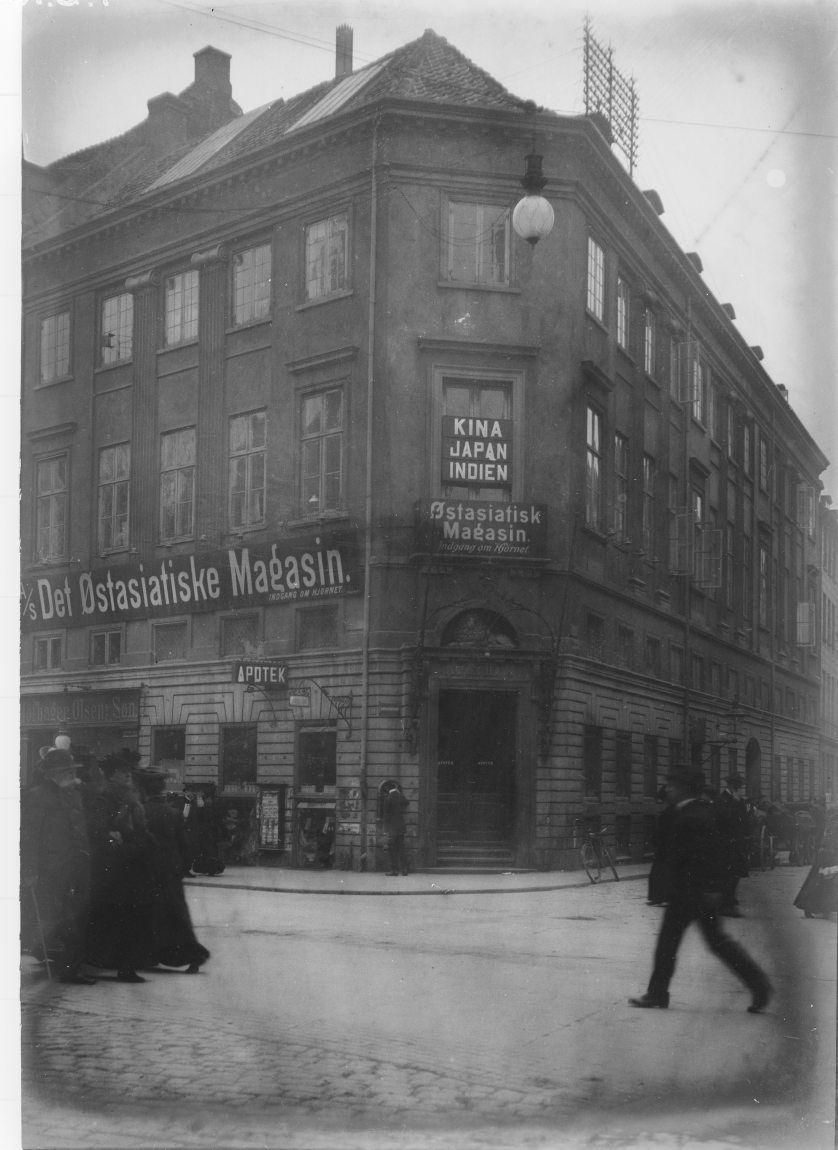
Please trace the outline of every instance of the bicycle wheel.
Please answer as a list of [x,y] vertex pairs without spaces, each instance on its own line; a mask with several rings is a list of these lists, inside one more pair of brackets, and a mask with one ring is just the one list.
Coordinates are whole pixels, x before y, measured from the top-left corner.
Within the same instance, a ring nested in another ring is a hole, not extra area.
[[610,869],[615,881],[619,881],[619,875],[609,848],[603,843],[602,850],[603,860],[604,864]]
[[593,843],[587,842],[582,845],[580,853],[582,864],[591,882],[596,883],[600,881],[601,877],[601,866],[599,857]]

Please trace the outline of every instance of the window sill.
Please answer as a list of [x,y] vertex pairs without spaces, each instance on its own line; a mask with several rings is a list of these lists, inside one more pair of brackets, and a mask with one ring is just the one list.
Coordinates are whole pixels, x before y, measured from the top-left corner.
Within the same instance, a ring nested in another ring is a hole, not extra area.
[[115,370],[129,366],[133,363],[133,357],[106,364],[100,364],[94,367],[94,375]]
[[521,288],[509,284],[497,284],[479,283],[471,281],[459,281],[441,279],[437,280],[437,288],[446,289],[476,291],[515,295],[521,295]]
[[301,303],[296,305],[295,310],[299,312],[303,311],[336,301],[352,297],[355,289],[349,288],[338,291],[329,293],[317,298],[306,300]]
[[68,374],[48,380],[39,379],[35,385],[35,389],[39,390],[55,386],[60,386],[72,382],[74,378],[73,374]]
[[336,511],[314,516],[310,515],[287,521],[284,525],[289,529],[298,530],[330,526],[335,524],[348,522],[350,517],[347,511]]
[[272,322],[272,315],[267,316],[229,325],[225,330],[225,334],[229,335],[261,326],[269,326]]
[[198,343],[197,335],[195,338],[182,341],[177,343],[167,344],[157,348],[156,355],[164,355],[167,353],[178,351],[190,347],[195,347]]

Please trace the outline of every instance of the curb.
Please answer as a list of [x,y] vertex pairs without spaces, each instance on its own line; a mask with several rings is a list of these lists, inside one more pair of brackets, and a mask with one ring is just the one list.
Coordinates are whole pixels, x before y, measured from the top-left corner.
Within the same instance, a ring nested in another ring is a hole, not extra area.
[[646,873],[621,876],[619,880],[607,880],[603,883],[593,883],[589,880],[511,888],[480,887],[452,888],[432,883],[431,888],[415,890],[395,889],[387,890],[383,889],[367,890],[334,888],[250,885],[244,883],[219,883],[188,879],[184,881],[184,887],[203,887],[207,888],[304,895],[325,895],[375,897],[423,896],[492,894],[509,895],[549,892],[572,889],[609,885],[616,881],[627,882],[648,878]]

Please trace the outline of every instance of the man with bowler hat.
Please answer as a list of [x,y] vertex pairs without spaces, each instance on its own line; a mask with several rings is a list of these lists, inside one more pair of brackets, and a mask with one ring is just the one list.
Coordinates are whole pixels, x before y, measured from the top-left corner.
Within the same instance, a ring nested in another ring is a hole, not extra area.
[[62,982],[92,984],[95,980],[85,976],[81,969],[85,954],[85,934],[88,911],[90,858],[86,826],[75,762],[69,749],[52,745],[42,749],[32,785],[25,789],[21,798],[21,942],[23,950],[42,959],[48,965],[53,964]]
[[388,849],[390,858],[391,870],[387,873],[392,876],[400,874],[407,875],[408,869],[405,847],[405,837],[406,831],[405,812],[408,802],[398,785],[392,784],[385,798],[383,806],[384,824],[388,839]]
[[666,1009],[670,1004],[669,986],[675,970],[678,949],[685,931],[692,922],[696,922],[710,950],[750,989],[752,998],[747,1011],[758,1014],[767,1004],[772,992],[767,976],[738,943],[725,934],[717,915],[725,877],[724,859],[719,847],[717,823],[711,806],[698,798],[705,778],[686,768],[677,768],[667,778],[667,798],[674,810],[667,831],[666,855],[669,865],[669,896],[656,946],[652,973],[645,995],[628,1000],[634,1007]]

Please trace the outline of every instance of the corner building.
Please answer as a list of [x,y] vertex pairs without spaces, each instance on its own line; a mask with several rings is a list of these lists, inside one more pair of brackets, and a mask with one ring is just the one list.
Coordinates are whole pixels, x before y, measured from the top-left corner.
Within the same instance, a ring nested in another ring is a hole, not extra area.
[[[518,100],[432,31],[372,65],[352,70],[350,30],[338,29],[335,79],[243,115],[231,97],[228,56],[210,47],[195,54],[195,81],[183,92],[149,99],[149,119],[117,138],[25,174],[22,488],[22,722],[24,770],[60,726],[90,755],[128,744],[193,789],[210,785],[250,828],[249,851],[272,850],[293,865],[381,866],[381,786],[398,779],[409,797],[409,843],[417,866],[572,867],[585,822],[610,826],[619,855],[641,857],[656,813],[655,794],[670,763],[689,758],[715,786],[732,767],[746,775],[750,795],[794,800],[818,797],[825,787],[819,729],[819,474],[828,462],[736,328],[731,307],[711,297],[696,253],[682,253],[662,222],[659,196],[638,189],[614,155],[601,119],[558,116]],[[533,248],[510,228],[527,151],[540,152],[556,224]]]

